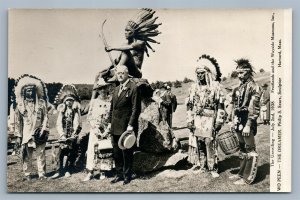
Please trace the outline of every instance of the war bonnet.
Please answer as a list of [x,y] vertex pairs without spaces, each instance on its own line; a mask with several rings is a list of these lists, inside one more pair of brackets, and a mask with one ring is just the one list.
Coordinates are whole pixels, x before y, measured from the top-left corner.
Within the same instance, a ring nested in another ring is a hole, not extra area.
[[212,80],[215,81],[221,81],[221,74],[219,65],[216,60],[215,58],[211,57],[208,55],[203,54],[202,57],[201,55],[197,61],[196,70],[195,69],[196,73],[198,70],[204,70],[211,75]]
[[157,30],[157,28],[162,24],[160,23],[155,23],[158,18],[158,17],[153,18],[153,17],[155,13],[156,12],[151,9],[147,8],[143,8],[131,19],[127,22],[126,28],[130,29],[133,33],[135,38],[141,40],[145,41],[146,46],[145,51],[147,55],[148,56],[149,56],[147,47],[148,48],[149,48],[154,52],[155,52],[153,48],[150,46],[149,42],[154,43],[161,44],[152,38],[155,37],[160,34],[162,33]]
[[80,108],[80,100],[77,89],[76,88],[74,85],[64,85],[60,90],[56,96],[55,99],[54,103],[57,105],[58,110],[64,110],[65,106],[64,107],[64,102],[69,99],[75,100],[74,101],[73,108]]
[[14,89],[14,93],[12,97],[12,100],[14,104],[14,109],[16,106],[16,105],[22,102],[23,102],[26,88],[32,87],[36,89],[36,95],[38,99],[42,99],[48,102],[47,89],[45,83],[40,79],[34,76],[26,74],[25,74],[21,76],[16,80],[16,81]]

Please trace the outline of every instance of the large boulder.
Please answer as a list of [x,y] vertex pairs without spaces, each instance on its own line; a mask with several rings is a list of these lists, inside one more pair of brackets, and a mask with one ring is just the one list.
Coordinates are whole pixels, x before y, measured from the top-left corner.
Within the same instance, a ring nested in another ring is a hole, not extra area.
[[149,83],[147,79],[137,78],[132,78],[132,81],[135,82],[139,90],[140,90],[142,99],[149,98],[151,98],[153,94],[153,89]]
[[159,107],[156,102],[152,102],[148,104],[141,114],[139,118],[139,128],[137,140],[137,145],[141,151],[152,153],[166,153],[175,152],[177,149],[177,142],[171,129],[168,124],[164,121],[160,121]]
[[158,170],[165,167],[165,168],[169,168],[174,167],[180,163],[182,162],[186,162],[188,155],[184,153],[180,152],[175,153],[170,153],[158,154],[142,152],[135,152],[134,156],[133,169],[135,172],[140,173],[150,172],[153,171]]

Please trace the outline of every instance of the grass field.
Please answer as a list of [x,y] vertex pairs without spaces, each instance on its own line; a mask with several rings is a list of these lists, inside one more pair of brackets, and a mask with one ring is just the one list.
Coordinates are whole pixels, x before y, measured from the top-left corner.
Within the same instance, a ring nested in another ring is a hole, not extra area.
[[[73,173],[71,177],[67,178],[63,177],[55,180],[44,180],[22,181],[23,175],[20,160],[17,156],[8,155],[7,160],[7,191],[10,192],[268,192],[270,183],[269,144],[269,126],[263,125],[259,125],[258,129],[258,133],[256,137],[257,151],[259,154],[259,161],[257,177],[255,181],[252,185],[236,186],[227,177],[232,173],[236,173],[238,168],[239,161],[236,155],[226,156],[220,151],[219,169],[220,177],[213,179],[208,173],[195,174],[190,168],[190,166],[181,166],[171,169],[171,168],[140,175],[128,185],[124,186],[120,183],[112,185],[110,182],[111,178],[103,180],[95,179],[88,182],[80,182],[87,175],[82,172]],[[185,108],[183,104],[185,98],[190,84],[183,84],[182,88],[173,88],[173,92],[177,95],[179,106],[173,117],[173,123],[175,135],[180,138],[188,136],[188,130],[184,128],[186,119]],[[46,152],[47,164],[47,175],[52,175],[54,166],[51,162],[51,153],[48,149]],[[56,115],[51,115],[51,138],[57,137],[54,125],[56,119]],[[257,77],[258,82],[262,83],[269,81],[269,75]],[[88,132],[88,126],[83,116],[83,132]],[[229,127],[227,125],[223,126],[222,131],[226,131]],[[36,164],[34,159],[33,167],[36,171]],[[228,85],[233,83],[228,81]]]

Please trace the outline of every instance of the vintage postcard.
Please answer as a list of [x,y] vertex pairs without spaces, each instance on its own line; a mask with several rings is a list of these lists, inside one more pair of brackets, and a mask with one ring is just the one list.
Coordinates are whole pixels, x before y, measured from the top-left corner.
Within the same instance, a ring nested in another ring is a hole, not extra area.
[[8,13],[8,65],[7,192],[13,192],[291,192],[291,143],[292,31],[292,9],[159,9],[143,8],[139,9],[10,9]]

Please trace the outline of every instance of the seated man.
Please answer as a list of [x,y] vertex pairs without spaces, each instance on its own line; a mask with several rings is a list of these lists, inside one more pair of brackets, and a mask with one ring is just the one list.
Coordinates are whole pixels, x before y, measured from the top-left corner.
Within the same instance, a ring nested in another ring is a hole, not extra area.
[[157,17],[153,19],[152,18],[155,12],[150,9],[142,9],[137,15],[135,19],[129,20],[126,26],[125,31],[125,35],[127,43],[121,46],[115,47],[108,47],[110,46],[105,47],[106,52],[115,51],[122,51],[119,57],[113,61],[113,65],[107,69],[101,72],[102,76],[106,82],[113,82],[118,80],[115,74],[115,66],[122,65],[127,67],[129,76],[137,78],[141,78],[142,74],[141,69],[145,52],[149,56],[147,47],[154,51],[148,42],[158,43],[152,38],[157,35],[161,33],[156,30],[160,24],[155,24]]

